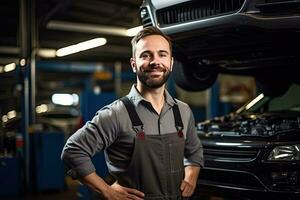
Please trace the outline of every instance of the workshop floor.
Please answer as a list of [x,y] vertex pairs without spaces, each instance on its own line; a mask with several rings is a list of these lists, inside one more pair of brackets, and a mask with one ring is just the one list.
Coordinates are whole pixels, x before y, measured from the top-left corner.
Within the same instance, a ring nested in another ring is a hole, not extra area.
[[[24,196],[13,198],[0,198],[2,200],[78,200],[78,192],[77,192],[79,184],[78,182],[68,177],[67,179],[66,177],[66,189],[65,189],[62,191],[57,192],[59,191],[46,192],[30,194]],[[220,197],[204,197],[200,199],[203,200],[234,200]]]
[[66,188],[62,191],[50,191],[46,192],[29,194],[14,198],[3,198],[5,199],[0,198],[2,200],[77,200],[77,189],[79,185],[79,183],[78,182],[73,180],[70,178],[66,178]]

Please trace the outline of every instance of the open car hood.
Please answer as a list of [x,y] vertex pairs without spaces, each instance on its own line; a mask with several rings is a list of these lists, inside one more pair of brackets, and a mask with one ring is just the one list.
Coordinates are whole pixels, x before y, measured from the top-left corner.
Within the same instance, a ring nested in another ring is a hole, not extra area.
[[269,137],[279,133],[292,131],[295,130],[300,129],[300,113],[294,112],[288,112],[284,113],[282,112],[274,113],[254,113],[234,114],[230,114],[223,117],[214,118],[197,124],[197,129],[199,134],[206,134],[228,136],[252,136]]

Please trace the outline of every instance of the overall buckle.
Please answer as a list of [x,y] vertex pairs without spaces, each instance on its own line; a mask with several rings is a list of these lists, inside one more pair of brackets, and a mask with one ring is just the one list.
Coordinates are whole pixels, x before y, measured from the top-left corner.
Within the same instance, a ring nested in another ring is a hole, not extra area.
[[136,135],[137,139],[144,140],[145,136],[145,132],[143,130],[139,131]]
[[143,126],[138,126],[140,127],[133,127],[134,131],[135,129],[136,134],[136,138],[142,140],[144,140],[145,136],[145,132]]
[[184,137],[183,128],[184,127],[176,127],[177,129],[177,134],[179,138],[180,136],[180,138]]

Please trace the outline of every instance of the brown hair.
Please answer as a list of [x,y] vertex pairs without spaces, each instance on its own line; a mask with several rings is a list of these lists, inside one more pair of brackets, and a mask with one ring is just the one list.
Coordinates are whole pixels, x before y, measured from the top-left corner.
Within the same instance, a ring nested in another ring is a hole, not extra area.
[[154,35],[159,35],[163,37],[168,41],[170,49],[171,55],[172,53],[172,43],[170,37],[169,37],[162,32],[157,28],[152,26],[151,26],[143,28],[141,31],[138,32],[136,36],[133,37],[131,41],[132,47],[132,57],[135,57],[136,45],[140,39],[141,39],[147,36]]

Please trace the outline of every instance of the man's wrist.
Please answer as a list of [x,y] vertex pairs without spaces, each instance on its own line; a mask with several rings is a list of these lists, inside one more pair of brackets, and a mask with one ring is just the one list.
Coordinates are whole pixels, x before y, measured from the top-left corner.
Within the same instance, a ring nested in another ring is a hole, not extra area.
[[189,183],[195,184],[197,182],[198,176],[200,172],[200,166],[186,166],[185,169],[185,175],[184,180]]

